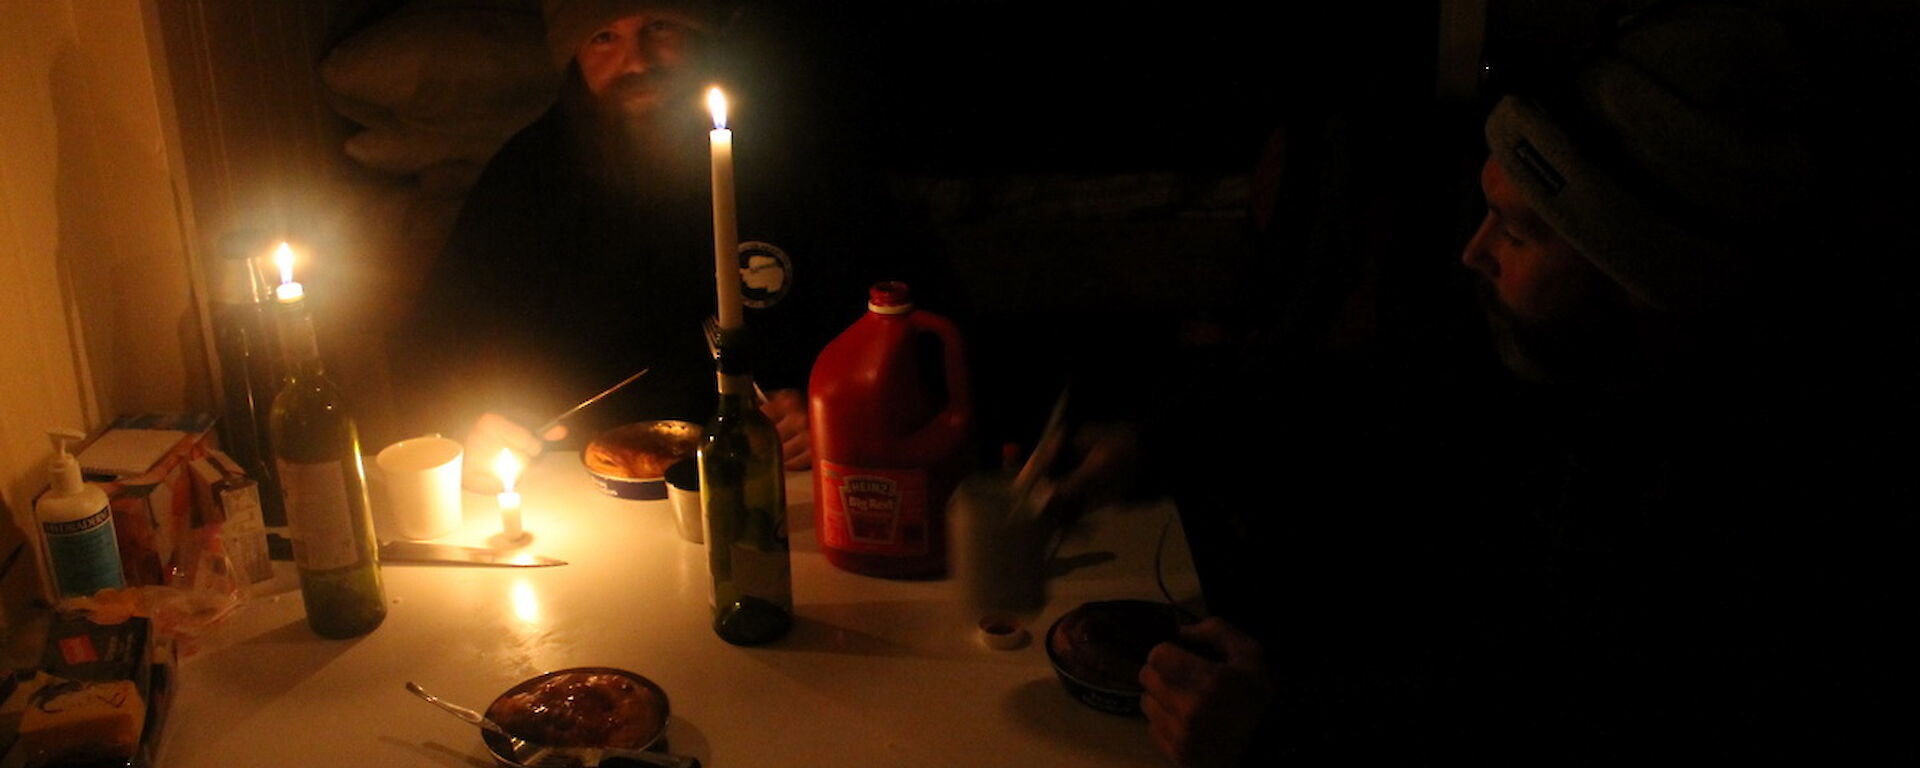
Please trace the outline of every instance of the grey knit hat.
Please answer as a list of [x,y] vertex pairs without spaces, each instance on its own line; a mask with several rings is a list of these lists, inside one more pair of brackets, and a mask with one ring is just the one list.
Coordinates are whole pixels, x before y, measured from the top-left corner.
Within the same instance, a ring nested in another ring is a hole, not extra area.
[[1776,244],[1804,212],[1801,207],[1813,192],[1814,157],[1802,131],[1813,99],[1801,57],[1784,28],[1767,17],[1728,6],[1706,5],[1669,9],[1656,18],[1633,21],[1607,46],[1562,77],[1527,95],[1508,95],[1498,103],[1484,127],[1490,152],[1536,211],[1568,242],[1637,298],[1655,307],[1684,310],[1713,306],[1740,293],[1766,264],[1765,245]]
[[720,3],[715,0],[544,0],[543,9],[548,44],[556,68],[564,69],[573,58],[579,47],[596,31],[616,19],[644,12],[673,14],[700,31],[714,32],[720,22]]

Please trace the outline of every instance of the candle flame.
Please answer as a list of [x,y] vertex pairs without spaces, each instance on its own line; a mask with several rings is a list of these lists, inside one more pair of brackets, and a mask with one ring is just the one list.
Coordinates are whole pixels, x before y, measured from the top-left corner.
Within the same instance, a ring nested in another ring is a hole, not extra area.
[[713,86],[708,90],[706,98],[709,110],[712,115],[715,129],[719,130],[727,128],[727,117],[728,103],[726,97],[719,87]]
[[503,492],[511,492],[521,471],[521,466],[510,449],[503,448],[493,465],[494,472],[501,481],[503,486]]
[[293,283],[293,267],[294,255],[288,243],[283,240],[275,251],[272,258],[280,273],[282,284]]

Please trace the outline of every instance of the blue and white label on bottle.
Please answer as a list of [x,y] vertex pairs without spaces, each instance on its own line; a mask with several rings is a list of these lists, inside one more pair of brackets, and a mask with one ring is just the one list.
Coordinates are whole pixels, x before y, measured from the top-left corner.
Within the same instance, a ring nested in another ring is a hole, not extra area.
[[98,512],[81,519],[62,522],[42,522],[42,528],[58,591],[61,596],[91,596],[100,589],[125,587],[110,508],[102,507]]

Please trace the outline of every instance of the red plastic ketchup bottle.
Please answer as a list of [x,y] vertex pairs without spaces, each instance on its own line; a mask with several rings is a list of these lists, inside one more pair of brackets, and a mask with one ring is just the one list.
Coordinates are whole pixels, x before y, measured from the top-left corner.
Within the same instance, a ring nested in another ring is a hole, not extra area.
[[[946,317],[914,308],[907,284],[883,281],[870,288],[869,312],[831,341],[816,359],[809,380],[811,440],[814,459],[814,506],[817,537],[827,561],[848,572],[888,578],[925,578],[943,575],[946,568],[945,505],[969,467],[972,412],[963,342],[957,327]],[[924,370],[916,350],[929,334],[938,339],[941,353],[939,370]]]

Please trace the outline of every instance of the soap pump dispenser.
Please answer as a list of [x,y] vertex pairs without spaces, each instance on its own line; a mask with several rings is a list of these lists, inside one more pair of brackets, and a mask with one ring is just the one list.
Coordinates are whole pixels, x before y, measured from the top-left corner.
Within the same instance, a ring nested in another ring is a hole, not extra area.
[[85,438],[84,432],[63,429],[48,431],[56,454],[49,465],[50,486],[35,503],[36,516],[59,597],[85,597],[105,588],[121,588],[125,585],[108,498],[104,491],[83,481],[78,461],[69,453],[68,446]]

